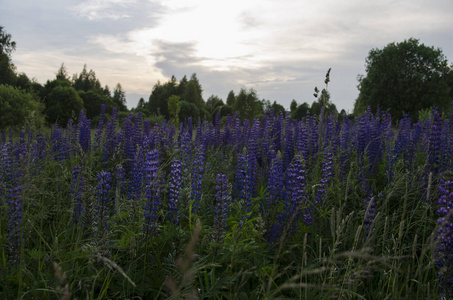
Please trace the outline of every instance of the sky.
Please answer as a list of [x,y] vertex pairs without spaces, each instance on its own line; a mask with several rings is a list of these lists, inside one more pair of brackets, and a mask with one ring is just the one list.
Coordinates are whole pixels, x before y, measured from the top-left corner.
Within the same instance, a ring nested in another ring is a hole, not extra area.
[[357,76],[365,73],[365,60],[371,48],[384,48],[389,43],[415,38],[426,45],[441,49],[451,64],[453,60],[453,0],[315,0],[190,0],[143,1],[135,0],[89,0],[85,1],[65,0],[0,0],[0,24],[17,44],[12,60],[18,71],[43,84],[48,80],[52,80],[63,62],[70,75],[81,72],[85,64],[88,70],[92,69],[103,86],[108,85],[112,91],[119,82],[126,94],[128,108],[136,107],[140,96],[147,101],[154,85],[158,82],[164,83],[174,75],[179,81],[185,74],[189,78],[195,72],[202,86],[205,101],[213,94],[225,100],[229,91],[239,92],[241,88],[254,89],[259,98],[277,102],[288,108],[294,98],[298,103],[314,101],[313,92],[315,86],[322,90],[327,69],[331,68],[329,90],[332,102],[340,109],[352,112],[354,102],[358,95]]

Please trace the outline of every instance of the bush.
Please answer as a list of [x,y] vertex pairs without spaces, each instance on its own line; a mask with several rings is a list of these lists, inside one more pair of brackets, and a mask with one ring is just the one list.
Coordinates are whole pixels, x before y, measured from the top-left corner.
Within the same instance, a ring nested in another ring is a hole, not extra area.
[[17,128],[25,126],[29,127],[38,128],[42,126],[44,122],[44,119],[42,113],[43,109],[43,105],[38,101],[37,96],[34,95],[8,85],[0,85],[0,129],[4,130],[6,128]]
[[76,121],[78,117],[80,110],[84,109],[83,101],[75,89],[71,87],[61,86],[57,86],[48,94],[46,104],[46,111],[47,121],[51,123],[57,123],[62,126],[66,126],[69,119]]

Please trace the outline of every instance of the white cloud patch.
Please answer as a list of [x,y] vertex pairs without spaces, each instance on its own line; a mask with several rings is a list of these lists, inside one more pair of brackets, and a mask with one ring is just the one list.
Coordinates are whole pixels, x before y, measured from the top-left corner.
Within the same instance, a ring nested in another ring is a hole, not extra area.
[[127,18],[131,18],[131,14],[127,12],[127,9],[135,5],[137,5],[136,1],[124,0],[91,0],[89,1],[85,1],[74,7],[75,12],[80,16],[86,18],[91,21],[94,20],[106,19],[115,20]]

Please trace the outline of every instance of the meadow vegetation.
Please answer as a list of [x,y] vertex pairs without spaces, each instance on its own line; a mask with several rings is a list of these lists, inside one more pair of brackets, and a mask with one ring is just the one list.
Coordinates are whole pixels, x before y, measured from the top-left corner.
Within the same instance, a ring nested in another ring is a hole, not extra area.
[[221,119],[218,113],[215,122],[194,122],[189,118],[177,126],[168,121],[153,124],[143,120],[141,112],[127,116],[122,124],[118,124],[116,107],[108,119],[102,106],[98,127],[92,131],[90,121],[82,110],[77,123],[69,122],[64,130],[57,125],[48,130],[26,130],[1,134],[0,171],[0,297],[4,299],[181,299],[324,299],[332,297],[342,299],[439,299],[444,295],[452,296],[452,214],[453,118],[434,110],[423,120],[415,123],[407,116],[394,128],[389,113],[368,111],[354,120],[335,114],[309,115],[298,122],[283,114],[274,115],[272,110],[261,119],[241,120],[234,114]]

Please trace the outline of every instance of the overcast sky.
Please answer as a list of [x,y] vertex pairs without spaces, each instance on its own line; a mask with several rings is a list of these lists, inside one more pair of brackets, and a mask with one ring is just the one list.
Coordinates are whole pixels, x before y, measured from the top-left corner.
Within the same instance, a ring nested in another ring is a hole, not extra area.
[[369,50],[414,37],[424,44],[441,48],[449,61],[453,62],[453,0],[376,0],[372,1],[356,0],[251,0],[191,0],[144,1],[124,0],[90,0],[86,1],[64,0],[0,0],[0,23],[18,45],[12,57],[18,72],[23,72],[43,84],[53,78],[63,62],[69,74],[80,73],[85,65],[95,71],[97,78],[111,89],[119,82],[126,92],[128,108],[135,107],[140,97],[148,100],[152,88],[158,81],[165,82],[174,74],[178,80],[184,75],[196,74],[204,90],[205,101],[212,93],[225,100],[230,89],[237,93],[241,88],[254,88],[260,98],[274,100],[288,108],[292,99],[302,102],[313,102],[313,87],[323,88],[326,70],[332,68],[329,89],[332,100],[339,110],[351,111],[358,94],[357,75],[365,72],[364,63]]

